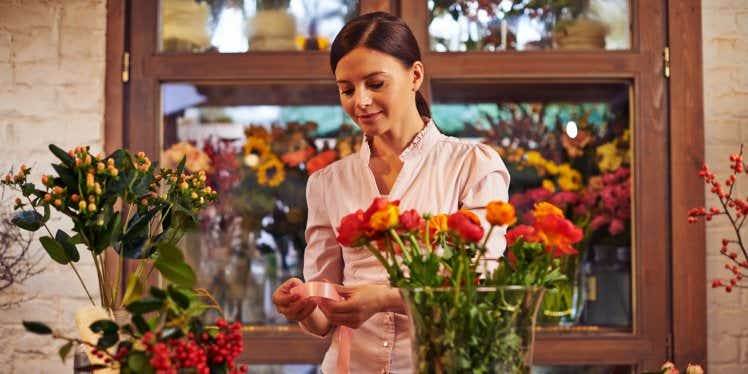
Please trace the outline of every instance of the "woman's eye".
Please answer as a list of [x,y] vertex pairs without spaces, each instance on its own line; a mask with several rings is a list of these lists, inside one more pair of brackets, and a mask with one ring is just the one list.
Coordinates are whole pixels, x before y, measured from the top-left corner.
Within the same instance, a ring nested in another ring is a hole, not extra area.
[[377,89],[382,87],[384,83],[385,82],[375,82],[370,84],[369,83],[369,87]]
[[352,89],[349,89],[345,90],[341,90],[340,92],[342,95],[349,96],[353,93],[353,91]]

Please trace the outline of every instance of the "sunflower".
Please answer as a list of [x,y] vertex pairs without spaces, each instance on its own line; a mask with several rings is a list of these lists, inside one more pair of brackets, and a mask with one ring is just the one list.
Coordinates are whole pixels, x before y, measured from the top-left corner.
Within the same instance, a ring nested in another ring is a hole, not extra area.
[[285,178],[285,173],[284,166],[280,159],[274,156],[263,159],[257,170],[257,180],[260,185],[267,185],[271,187],[275,187],[281,184]]
[[270,148],[268,144],[262,137],[249,136],[244,146],[244,163],[248,166],[252,168],[256,168],[260,163],[262,159],[267,157],[270,153]]

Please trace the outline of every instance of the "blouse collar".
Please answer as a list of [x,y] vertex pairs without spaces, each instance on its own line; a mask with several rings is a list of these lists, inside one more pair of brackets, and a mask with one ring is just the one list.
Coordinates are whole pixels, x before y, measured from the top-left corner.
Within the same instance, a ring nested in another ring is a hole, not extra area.
[[[417,156],[422,155],[442,136],[444,136],[440,132],[431,118],[423,117],[425,124],[424,128],[417,134],[410,143],[401,153],[399,157],[402,162],[405,162],[409,159],[417,158]],[[364,134],[361,146],[359,152],[361,159],[368,165],[371,155],[371,151],[368,140],[365,134]]]

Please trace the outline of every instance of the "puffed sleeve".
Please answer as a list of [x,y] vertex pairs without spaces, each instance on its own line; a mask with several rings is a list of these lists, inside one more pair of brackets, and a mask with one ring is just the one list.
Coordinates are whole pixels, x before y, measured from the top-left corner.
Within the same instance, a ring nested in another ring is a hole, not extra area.
[[[304,253],[303,274],[306,281],[324,281],[341,285],[343,268],[342,249],[336,240],[335,234],[325,207],[323,172],[320,170],[310,176],[308,180],[306,192],[308,211],[307,225],[305,235],[307,245]],[[301,329],[310,334],[324,339],[336,329],[330,328],[323,336],[311,331],[299,322]]]
[[[460,208],[471,210],[480,218],[487,234],[490,227],[485,218],[485,207],[491,201],[497,200],[508,201],[508,192],[510,177],[507,168],[496,151],[487,145],[476,144],[467,159],[469,173],[460,197]],[[494,228],[487,242],[486,259],[498,259],[503,253],[506,247],[506,241],[504,235],[506,231],[506,226]]]
[[342,283],[343,260],[341,246],[337,243],[335,233],[325,208],[323,173],[320,171],[311,175],[308,180],[306,192],[308,211],[307,225],[305,235],[307,245],[305,250],[303,274],[306,281],[324,281],[338,284]]

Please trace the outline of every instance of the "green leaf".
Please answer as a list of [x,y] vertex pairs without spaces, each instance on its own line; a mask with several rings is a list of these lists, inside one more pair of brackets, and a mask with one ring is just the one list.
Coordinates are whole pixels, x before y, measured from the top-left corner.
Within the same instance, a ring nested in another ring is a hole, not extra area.
[[146,368],[148,365],[148,361],[146,357],[144,352],[139,351],[135,351],[129,355],[127,362],[127,366],[135,373],[142,373],[146,372]]
[[52,329],[45,324],[41,322],[33,321],[23,321],[22,323],[26,330],[33,333],[43,335],[50,335],[53,333]]
[[15,212],[11,221],[15,225],[20,228],[29,231],[36,231],[42,227],[44,221],[44,217],[36,211],[33,210],[29,211],[23,211]]
[[181,287],[192,288],[196,282],[196,275],[190,266],[184,262],[173,262],[161,260],[161,257],[154,262],[154,266],[158,269],[162,276],[171,282]]
[[146,297],[128,304],[126,307],[127,310],[134,314],[144,314],[150,312],[155,311],[161,308],[164,304],[163,300],[151,297]]
[[126,289],[123,297],[122,304],[127,305],[136,300],[142,295],[143,286],[141,281],[139,277],[135,274],[129,274]]
[[165,328],[161,331],[162,335],[161,338],[165,340],[172,339],[176,339],[183,336],[183,332],[180,328],[174,327],[168,327],[170,328]]
[[54,179],[55,184],[63,187],[67,187],[68,189],[73,191],[77,190],[78,186],[78,181],[77,176],[73,173],[71,169],[63,165],[53,164],[52,166],[54,170],[58,173],[59,177]]
[[110,222],[110,224],[108,229],[111,233],[110,242],[114,243],[118,242],[122,234],[122,217],[121,212],[115,212]]
[[35,185],[32,183],[26,183],[21,186],[21,188],[22,194],[25,196],[30,196],[36,189],[35,190]]
[[65,254],[70,261],[74,262],[78,262],[80,258],[79,253],[74,244],[72,243],[71,238],[68,234],[61,230],[57,230],[55,237],[56,241],[61,245],[63,249]]
[[189,308],[190,301],[188,296],[181,292],[175,287],[173,285],[169,285],[167,289],[168,293],[170,297],[180,308],[185,309]]
[[44,208],[44,214],[41,221],[46,222],[49,220],[51,214],[51,210],[49,205],[44,205],[43,210]]
[[109,334],[116,333],[119,329],[118,325],[114,322],[106,319],[101,319],[103,320],[98,320],[92,323],[89,327],[90,330],[96,333],[102,332],[105,334]]
[[96,345],[98,349],[106,349],[115,345],[119,340],[119,334],[115,332],[113,333],[104,333],[99,339]]
[[151,295],[154,296],[154,297],[162,300],[166,298],[167,296],[166,292],[163,290],[156,287],[151,287],[150,290]]
[[184,171],[186,162],[186,154],[181,160],[177,167],[176,172],[178,178]]
[[63,265],[68,264],[70,261],[62,245],[54,239],[48,236],[42,236],[39,240],[44,248],[52,259],[56,262]]
[[51,143],[48,147],[52,153],[66,165],[71,167],[73,166],[75,162],[74,160],[69,154],[59,147]]
[[139,314],[137,314],[132,316],[131,321],[135,326],[139,333],[144,334],[149,331],[150,331],[150,327],[143,317]]
[[73,345],[74,345],[72,341],[69,341],[58,350],[58,354],[60,357],[63,363],[64,363],[69,353],[73,347]]

